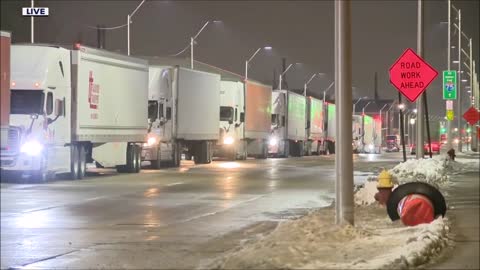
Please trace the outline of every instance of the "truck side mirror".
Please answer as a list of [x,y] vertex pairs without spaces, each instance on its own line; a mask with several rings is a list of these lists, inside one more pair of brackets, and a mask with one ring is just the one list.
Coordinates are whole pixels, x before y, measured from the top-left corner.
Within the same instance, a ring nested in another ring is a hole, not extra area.
[[284,127],[285,125],[285,116],[282,116],[281,126]]
[[55,102],[55,115],[58,116],[63,116],[65,115],[64,108],[64,101],[59,99],[56,99]]
[[167,107],[166,110],[166,119],[169,120],[171,119],[172,115],[172,109],[171,107]]
[[245,113],[243,112],[241,113],[240,114],[240,122],[243,122],[241,123],[245,122]]

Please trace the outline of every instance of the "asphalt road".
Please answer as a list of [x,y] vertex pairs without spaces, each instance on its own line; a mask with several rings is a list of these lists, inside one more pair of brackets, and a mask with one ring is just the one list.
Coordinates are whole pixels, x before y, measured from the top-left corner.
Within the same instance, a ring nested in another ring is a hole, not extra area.
[[[180,168],[156,171],[144,170],[139,174],[118,174],[108,170],[97,171],[84,180],[78,181],[58,180],[44,184],[1,183],[1,268],[69,269],[168,268],[195,268],[250,239],[273,229],[278,221],[304,214],[311,209],[329,205],[335,197],[334,156],[322,156],[284,159],[250,160],[239,162],[216,161],[209,165],[195,166],[189,161],[183,161]],[[370,175],[383,167],[392,167],[400,161],[401,155],[391,153],[380,155],[354,155],[355,165],[355,183],[361,183]]]

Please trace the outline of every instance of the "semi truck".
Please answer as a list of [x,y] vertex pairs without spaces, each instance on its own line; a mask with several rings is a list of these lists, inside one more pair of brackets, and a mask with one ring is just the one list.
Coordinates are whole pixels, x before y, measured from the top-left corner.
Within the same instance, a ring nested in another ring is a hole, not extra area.
[[271,125],[272,87],[256,82],[250,80],[245,83],[239,81],[223,80],[221,81],[220,104],[220,138],[215,148],[215,156],[226,157],[231,160],[240,159],[244,159],[248,156],[259,158],[267,158],[268,152],[268,142]]
[[148,61],[76,44],[72,49],[53,45],[27,44],[29,45],[12,45],[11,50],[11,106],[9,114],[8,148],[1,151],[1,171],[16,172],[31,176],[40,181],[59,173],[68,173],[73,180],[85,177],[86,163],[94,163],[100,167],[116,167],[119,172],[139,172],[141,147],[145,140],[147,129],[145,122],[147,115],[148,75]]
[[0,113],[0,148],[3,152],[7,146],[8,130],[9,126],[10,98],[10,55],[11,37],[10,32],[0,31],[0,55],[1,59],[0,74],[1,78],[0,89],[1,102]]
[[304,152],[304,143],[306,136],[306,130],[305,126],[306,120],[305,112],[306,104],[305,97],[287,90],[274,90],[272,93],[272,104],[271,127],[271,136],[269,140],[269,155],[276,157],[302,156]]
[[193,156],[195,164],[205,164],[211,162],[213,154],[213,147],[219,138],[220,104],[220,75],[176,66],[151,64],[149,68],[148,99],[148,136],[142,151],[142,161],[149,161],[152,167],[157,169],[163,166],[179,166],[182,154],[189,158]]

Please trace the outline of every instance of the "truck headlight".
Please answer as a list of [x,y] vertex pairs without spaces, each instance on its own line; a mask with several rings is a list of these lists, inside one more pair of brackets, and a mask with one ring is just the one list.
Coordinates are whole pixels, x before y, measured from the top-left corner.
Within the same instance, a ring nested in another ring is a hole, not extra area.
[[374,145],[373,144],[369,144],[369,146],[368,146],[370,150],[374,150]]
[[149,137],[147,141],[147,145],[150,146],[154,145],[156,142],[157,141],[155,137]]
[[271,137],[269,141],[269,145],[272,146],[276,146],[278,143],[278,139],[275,137]]
[[21,146],[20,151],[22,153],[24,153],[30,156],[37,156],[41,153],[43,149],[43,145],[37,141],[33,140],[31,140],[26,142]]
[[223,144],[228,145],[230,145],[234,143],[234,139],[232,137],[228,136],[229,137],[225,137],[223,140]]

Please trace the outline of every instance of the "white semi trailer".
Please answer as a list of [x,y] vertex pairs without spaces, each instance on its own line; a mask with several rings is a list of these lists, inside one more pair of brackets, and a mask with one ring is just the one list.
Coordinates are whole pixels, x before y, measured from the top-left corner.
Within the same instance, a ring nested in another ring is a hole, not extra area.
[[51,45],[36,45],[14,45],[11,49],[11,98],[10,123],[8,138],[8,148],[1,151],[1,169],[30,175],[40,180],[46,180],[48,176],[58,173],[69,173],[74,180],[85,177],[86,163],[93,162],[102,167],[115,167],[121,172],[139,172],[141,147],[145,139],[147,129],[145,123],[147,117],[148,63],[143,60],[101,50],[86,47],[76,44],[73,50]]
[[289,155],[296,156],[302,156],[304,152],[303,147],[306,136],[305,119],[305,108],[306,104],[304,96],[285,90],[274,90],[272,93],[272,109],[271,132],[271,136],[269,142],[269,155],[274,156],[288,157]]
[[220,101],[221,105],[220,110],[220,139],[217,144],[215,150],[216,156],[221,156],[226,157],[232,160],[237,159],[244,159],[248,156],[259,158],[267,158],[268,154],[268,140],[270,135],[271,121],[271,109],[272,87],[252,81],[247,81],[246,86],[243,82],[222,80],[221,84]]
[[219,140],[220,98],[220,76],[216,74],[174,66],[150,65],[149,71],[148,102],[148,137],[142,152],[142,160],[150,161],[152,168],[159,168],[165,165],[178,166],[183,152],[188,157],[193,156],[196,164],[210,163],[213,155],[213,145]]

